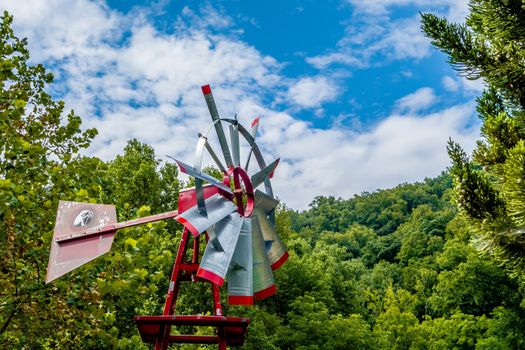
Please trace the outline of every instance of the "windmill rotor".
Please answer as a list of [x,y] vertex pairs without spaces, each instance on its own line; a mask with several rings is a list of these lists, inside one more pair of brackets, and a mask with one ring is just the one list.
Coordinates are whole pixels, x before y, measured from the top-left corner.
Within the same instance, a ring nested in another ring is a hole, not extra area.
[[[200,134],[195,153],[195,166],[191,167],[185,163],[175,160],[181,171],[195,179],[196,204],[176,219],[196,236],[206,231],[213,232],[213,238],[208,241],[197,275],[220,286],[228,279],[228,300],[230,304],[253,304],[254,300],[264,298],[274,294],[276,290],[271,270],[278,268],[288,257],[286,250],[274,229],[274,211],[279,202],[273,195],[271,179],[279,162],[279,158],[267,165],[256,140],[256,135],[259,124],[259,116],[252,123],[249,131],[236,119],[220,118],[210,88],[207,84],[202,89],[214,125],[204,134]],[[221,181],[201,172],[203,157],[206,151],[224,175]],[[215,130],[225,165],[208,141],[210,130]],[[205,198],[203,187],[203,181],[217,188],[217,195]],[[241,138],[246,143],[249,149],[245,167],[241,167]],[[249,177],[247,170],[252,154],[260,169]],[[229,144],[223,127],[223,123],[228,125],[229,135]],[[264,184],[264,192],[256,188]]]

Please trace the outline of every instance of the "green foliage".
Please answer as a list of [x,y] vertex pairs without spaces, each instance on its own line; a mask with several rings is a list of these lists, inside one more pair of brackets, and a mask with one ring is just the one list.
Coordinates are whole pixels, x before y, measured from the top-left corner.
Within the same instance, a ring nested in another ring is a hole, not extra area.
[[143,205],[148,205],[155,212],[175,210],[178,204],[178,193],[180,186],[178,179],[178,169],[173,163],[167,163],[158,170],[159,164],[152,147],[134,139],[129,141],[124,150],[124,154],[116,157],[113,161],[109,162],[108,171],[108,176],[103,188],[103,200],[124,208],[139,208]]
[[90,129],[82,132],[80,118],[72,112],[63,118],[64,103],[53,101],[45,89],[54,77],[45,71],[42,65],[32,66],[28,64],[29,54],[26,41],[18,39],[11,29],[12,18],[5,12],[0,21],[0,249],[3,253],[0,257],[0,347],[16,347],[38,348],[45,345],[45,340],[40,336],[53,327],[55,315],[57,323],[68,322],[73,323],[78,313],[74,311],[67,315],[59,316],[44,310],[54,306],[56,311],[65,308],[54,299],[55,289],[43,283],[47,258],[47,248],[50,242],[58,199],[92,198],[98,194],[97,172],[104,165],[97,159],[79,157],[77,151],[88,146],[97,131]]
[[455,24],[431,14],[422,14],[422,29],[436,47],[448,55],[449,61],[459,73],[469,79],[483,79],[488,87],[478,99],[477,111],[483,123],[481,129],[483,140],[478,142],[471,161],[458,144],[449,141],[448,150],[452,162],[451,173],[454,178],[455,200],[465,221],[475,234],[474,243],[480,250],[493,256],[519,276],[525,271],[524,191],[523,185],[525,170],[525,76],[523,72],[525,53],[523,42],[525,38],[525,8],[522,0],[470,0],[470,11],[465,24]]

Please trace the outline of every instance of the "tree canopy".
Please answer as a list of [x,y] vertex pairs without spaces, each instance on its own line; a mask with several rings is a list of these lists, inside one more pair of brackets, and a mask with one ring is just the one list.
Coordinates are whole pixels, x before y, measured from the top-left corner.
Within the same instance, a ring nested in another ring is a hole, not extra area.
[[525,167],[525,55],[525,9],[521,0],[470,0],[470,12],[465,24],[455,24],[431,14],[422,14],[422,29],[436,47],[448,55],[449,61],[458,72],[467,79],[483,79],[487,88],[477,100],[477,113],[482,122],[481,133],[483,140],[478,142],[471,159],[454,140],[449,142],[448,151],[453,164],[450,171],[454,178],[456,202],[464,218],[475,233],[475,243],[479,249],[492,255],[520,276],[525,272],[525,189],[524,185]]

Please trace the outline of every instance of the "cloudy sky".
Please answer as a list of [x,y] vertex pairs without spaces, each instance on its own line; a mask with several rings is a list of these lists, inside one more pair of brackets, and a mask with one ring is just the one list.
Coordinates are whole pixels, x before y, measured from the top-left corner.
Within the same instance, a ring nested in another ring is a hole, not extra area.
[[197,133],[209,130],[210,118],[200,90],[200,85],[211,84],[221,117],[237,116],[246,125],[259,114],[261,121],[257,141],[268,163],[278,157],[282,158],[273,181],[275,194],[291,208],[304,210],[316,195],[328,195],[349,198],[356,194],[436,176],[449,165],[444,144],[450,136],[470,151],[479,135],[479,124],[475,117],[474,100],[483,87],[480,81],[467,81],[457,76],[446,62],[446,57],[433,48],[420,31],[419,12],[432,12],[458,22],[463,21],[468,9],[466,0],[347,0],[185,1],[2,0],[0,7],[14,15],[14,28],[19,37],[28,37],[33,63],[44,63],[56,76],[51,92],[83,118],[85,127],[96,127],[100,132],[87,153],[109,160],[122,151],[127,141],[133,137],[154,147],[160,159],[167,162],[169,154],[193,164]]

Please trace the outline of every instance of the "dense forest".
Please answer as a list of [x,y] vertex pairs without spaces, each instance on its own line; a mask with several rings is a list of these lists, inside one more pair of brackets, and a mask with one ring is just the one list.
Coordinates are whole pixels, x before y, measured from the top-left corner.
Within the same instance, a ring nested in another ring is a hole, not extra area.
[[[356,195],[351,199],[318,196],[303,213],[280,205],[276,217],[276,228],[289,250],[290,258],[276,273],[277,294],[253,307],[225,307],[225,314],[250,317],[251,322],[243,349],[525,349],[525,283],[521,258],[524,254],[521,214],[525,197],[520,187],[525,173],[525,147],[523,61],[524,13],[519,1],[474,1],[467,25],[454,25],[432,15],[423,15],[423,30],[460,70],[473,65],[472,73],[484,78],[490,87],[478,102],[478,111],[483,121],[482,137],[472,160],[452,141],[448,144],[453,166],[438,177],[413,184],[403,184],[391,189]],[[120,221],[177,208],[178,192],[185,184],[178,180],[177,166],[159,161],[152,147],[131,139],[120,155],[110,162],[80,155],[96,134],[96,129],[81,130],[81,118],[72,112],[63,117],[64,103],[55,101],[45,90],[54,78],[42,65],[30,66],[26,40],[20,40],[11,28],[13,18],[4,12],[0,26],[0,251],[0,347],[8,349],[146,349],[133,322],[133,315],[160,315],[182,226],[174,222],[162,222],[120,230],[110,253],[49,284],[43,283],[58,200],[116,204]],[[212,313],[211,292],[206,284],[184,283],[176,310],[177,314]],[[480,46],[492,44],[508,54],[499,64],[489,60],[500,51],[483,50]],[[493,28],[481,25],[490,22],[496,9],[498,21]],[[182,349],[199,349],[207,346],[185,345]],[[457,50],[466,45],[470,50]]]

